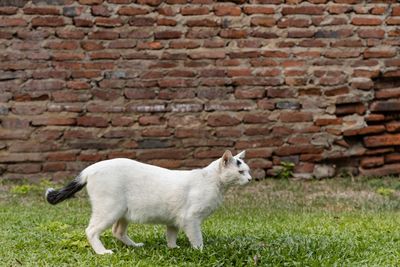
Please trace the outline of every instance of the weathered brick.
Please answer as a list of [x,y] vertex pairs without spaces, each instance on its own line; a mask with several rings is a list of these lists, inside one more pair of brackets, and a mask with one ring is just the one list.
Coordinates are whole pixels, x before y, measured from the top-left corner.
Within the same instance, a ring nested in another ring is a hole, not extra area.
[[364,58],[387,58],[394,57],[397,53],[395,48],[372,48],[364,51]]
[[389,101],[376,101],[371,104],[370,109],[372,111],[382,112],[399,111],[400,109],[400,101],[391,100]]
[[363,138],[364,145],[369,148],[371,147],[375,147],[390,146],[400,145],[400,135],[398,134],[383,134],[385,135],[372,136],[368,136]]
[[152,150],[148,150],[142,151],[139,153],[137,158],[140,160],[159,159],[186,159],[191,151],[187,149],[154,149]]
[[275,154],[279,156],[286,156],[300,154],[318,154],[322,152],[323,152],[323,148],[312,145],[306,145],[308,144],[304,145],[296,145],[286,146],[282,146],[275,151]]
[[77,118],[77,124],[81,126],[90,127],[107,127],[109,123],[108,119],[98,116],[83,116]]
[[400,130],[400,122],[395,121],[391,121],[393,122],[386,123],[385,127],[388,132],[399,132]]
[[271,17],[260,16],[256,16],[251,18],[250,23],[252,26],[256,26],[271,27],[275,25],[276,23],[276,22],[275,18]]
[[83,5],[95,5],[102,4],[104,0],[79,0],[79,3]]
[[273,14],[275,13],[275,9],[273,7],[267,6],[263,6],[261,5],[257,6],[253,5],[243,6],[243,11],[244,13],[249,15],[254,14]]
[[149,10],[144,8],[134,7],[126,6],[124,7],[120,7],[118,11],[118,14],[121,15],[131,16],[140,15],[148,14],[149,12]]
[[386,176],[388,175],[400,173],[400,164],[395,164],[387,164],[381,167],[368,169],[360,169],[360,175],[367,176],[377,177],[380,176]]
[[34,15],[38,14],[39,15],[58,15],[60,14],[60,10],[58,8],[54,7],[27,7],[22,9],[25,14]]
[[44,160],[44,156],[43,153],[3,153],[1,154],[0,155],[0,163],[10,163],[23,162],[21,163],[28,162],[39,162]]
[[65,25],[65,22],[63,18],[61,17],[57,17],[53,16],[55,17],[37,17],[33,18],[31,22],[32,26],[37,27],[41,26],[44,27],[56,27]]
[[210,114],[207,119],[207,124],[210,126],[216,127],[223,126],[230,126],[237,125],[240,123],[240,119],[234,116],[233,116],[226,114]]
[[322,15],[324,12],[325,8],[324,6],[320,6],[310,5],[311,6],[307,6],[287,7],[283,7],[282,12],[283,15],[304,14],[307,15]]
[[374,126],[370,126],[359,129],[349,130],[347,130],[343,132],[344,136],[349,136],[362,135],[377,134],[381,133],[385,131],[385,126],[381,125],[378,125]]
[[114,31],[96,31],[89,34],[88,38],[91,39],[109,40],[113,40],[118,39],[119,33]]
[[23,19],[19,18],[11,18],[4,17],[0,18],[0,27],[12,27],[25,26],[27,25],[27,21]]
[[239,6],[231,5],[218,5],[214,7],[214,11],[215,15],[220,16],[240,16],[241,14],[241,9]]
[[380,18],[376,17],[354,17],[351,22],[353,24],[359,26],[376,26],[382,24],[382,20]]
[[303,122],[312,121],[313,119],[313,114],[308,112],[283,111],[280,115],[280,120],[283,122]]
[[385,163],[391,163],[400,162],[400,153],[390,153],[392,154],[388,154],[384,155],[384,159]]
[[44,115],[39,117],[39,116],[34,118],[32,121],[32,125],[36,126],[47,125],[62,126],[75,125],[76,121],[74,117],[62,116],[63,115],[57,116],[53,116],[55,115],[49,116],[44,116]]
[[209,13],[209,8],[206,6],[204,6],[196,7],[187,6],[180,9],[180,13],[184,16],[202,15],[205,15]]
[[17,7],[7,6],[3,6],[5,7],[0,7],[0,15],[12,15],[17,13],[18,9]]
[[384,38],[385,34],[385,30],[384,29],[374,28],[372,29],[361,29],[357,31],[359,37],[362,38],[375,38],[380,39]]
[[219,35],[224,38],[237,39],[242,38],[246,38],[248,33],[247,30],[241,29],[224,29],[220,31]]

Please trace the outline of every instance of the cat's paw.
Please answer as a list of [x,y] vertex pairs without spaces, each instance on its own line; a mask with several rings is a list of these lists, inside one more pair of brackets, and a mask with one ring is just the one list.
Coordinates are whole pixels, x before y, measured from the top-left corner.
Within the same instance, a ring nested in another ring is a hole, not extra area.
[[113,251],[111,250],[105,250],[99,253],[98,254],[100,255],[113,254]]
[[177,249],[181,247],[179,246],[175,244],[176,245],[168,245],[168,248],[173,249]]
[[144,245],[144,243],[135,243],[134,242],[133,247],[143,247]]

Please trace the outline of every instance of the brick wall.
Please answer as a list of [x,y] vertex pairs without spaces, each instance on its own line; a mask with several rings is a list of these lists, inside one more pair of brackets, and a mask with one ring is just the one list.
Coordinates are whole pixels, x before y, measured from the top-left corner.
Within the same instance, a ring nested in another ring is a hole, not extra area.
[[115,157],[127,157],[170,168],[193,168],[203,166],[220,155],[226,148],[237,150],[247,149],[248,161],[256,177],[274,174],[282,161],[294,161],[296,175],[302,177],[331,175],[340,168],[366,175],[400,173],[400,81],[400,4],[393,0],[307,0],[253,0],[249,1],[175,0],[1,0],[0,8],[0,175],[5,178],[69,177],[75,174],[92,162]]

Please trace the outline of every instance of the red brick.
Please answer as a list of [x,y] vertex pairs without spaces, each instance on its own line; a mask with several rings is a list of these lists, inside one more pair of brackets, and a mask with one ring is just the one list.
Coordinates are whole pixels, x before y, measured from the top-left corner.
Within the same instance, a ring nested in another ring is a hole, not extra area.
[[91,7],[91,11],[92,15],[96,16],[100,16],[107,17],[111,16],[111,13],[108,7],[103,5],[96,5]]
[[392,174],[396,174],[400,173],[400,164],[387,164],[383,166],[378,168],[368,169],[360,169],[360,175],[366,176],[370,176],[374,177],[391,175]]
[[254,88],[252,89],[239,89],[235,90],[235,97],[239,99],[254,99],[261,98],[264,96],[265,92],[265,90],[261,88]]
[[400,122],[396,121],[393,121],[388,123],[384,126],[386,126],[386,130],[389,132],[399,132],[400,130]]
[[57,116],[51,115],[53,116],[47,116],[35,117],[32,121],[32,125],[37,126],[45,125],[64,126],[75,125],[76,121],[75,118],[71,117],[63,116],[61,115]]
[[156,20],[154,18],[150,17],[131,17],[133,18],[129,19],[129,25],[134,26],[153,26],[155,24]]
[[207,119],[207,124],[210,126],[216,127],[223,126],[230,126],[237,125],[240,123],[240,119],[237,118],[237,117],[226,114],[210,114]]
[[273,147],[278,146],[282,146],[283,144],[282,138],[274,136],[275,137],[269,137],[261,139],[254,140],[248,141],[236,141],[235,148],[237,149],[258,148]]
[[308,27],[311,25],[311,21],[310,19],[300,18],[288,18],[284,17],[278,21],[277,25],[279,28],[300,27],[298,28]]
[[105,18],[99,17],[95,19],[95,23],[97,26],[104,27],[109,27],[109,28],[122,26],[124,24],[122,19],[118,18]]
[[58,15],[60,14],[60,10],[58,8],[52,7],[27,7],[22,9],[25,14],[34,15],[38,14],[39,15]]
[[256,26],[271,27],[275,25],[276,24],[276,20],[272,17],[258,16],[254,16],[256,17],[252,17],[250,21],[251,26]]
[[149,10],[147,9],[135,7],[126,6],[124,7],[120,7],[118,11],[118,14],[121,15],[131,16],[140,15],[148,14],[149,12]]
[[224,29],[220,31],[220,36],[224,38],[236,39],[245,38],[247,37],[247,30],[243,29]]
[[393,6],[392,11],[392,16],[400,16],[400,6]]
[[61,17],[34,17],[31,22],[32,26],[37,27],[41,26],[44,27],[56,27],[65,25],[65,22],[63,18]]
[[371,104],[370,109],[372,111],[384,112],[391,111],[399,111],[400,109],[400,101],[391,100],[389,101],[376,101]]
[[342,123],[342,119],[340,118],[319,118],[315,120],[314,124],[318,126],[322,126],[335,125],[341,125]]
[[377,134],[381,133],[385,131],[385,126],[381,125],[377,125],[373,126],[368,126],[360,129],[348,130],[347,130],[343,132],[344,136],[349,136],[362,135]]
[[79,3],[83,5],[95,5],[102,4],[104,0],[79,0]]
[[372,48],[364,51],[364,58],[388,58],[396,56],[397,53],[395,48],[385,48],[387,49],[381,48]]
[[361,29],[357,31],[358,34],[360,38],[372,38],[383,39],[385,35],[385,30],[381,29],[377,29],[373,28],[375,29]]
[[119,33],[118,32],[110,31],[95,31],[95,32],[90,33],[88,38],[91,39],[109,40],[113,40],[118,39],[119,35]]
[[176,12],[172,7],[168,6],[165,6],[158,8],[157,11],[160,15],[168,16],[172,16],[176,15]]
[[362,26],[376,26],[382,24],[382,20],[380,18],[374,17],[354,17],[351,22],[353,25]]
[[193,59],[218,59],[225,58],[225,52],[223,51],[212,50],[208,51],[205,51],[193,52],[189,54],[189,57]]
[[66,169],[66,164],[62,162],[45,162],[43,165],[43,172],[53,172],[62,171]]
[[83,31],[79,30],[69,30],[63,29],[61,30],[57,30],[56,33],[57,36],[63,39],[83,39],[85,35],[85,34]]
[[35,163],[22,163],[18,164],[18,163],[16,164],[9,164],[7,170],[8,172],[15,173],[28,174],[33,173],[37,173],[41,171],[41,164]]
[[74,18],[73,20],[75,25],[78,27],[92,27],[94,25],[94,21],[92,19],[78,18]]
[[312,121],[313,119],[313,114],[309,112],[304,112],[282,111],[280,115],[280,120],[283,122],[303,122]]
[[47,160],[50,161],[75,161],[78,153],[78,151],[64,151],[60,152],[51,152],[47,154]]
[[311,6],[306,6],[288,7],[283,7],[282,12],[283,15],[304,14],[307,15],[322,15],[324,12],[325,7],[321,6],[309,5]]
[[290,146],[282,146],[275,150],[275,154],[279,156],[286,156],[300,154],[318,154],[322,152],[323,152],[323,148],[314,146],[312,145],[292,145]]
[[23,20],[25,19],[17,18],[11,18],[3,17],[1,18],[0,19],[0,27],[10,27],[25,26],[27,25],[27,21]]
[[179,39],[181,37],[182,33],[183,32],[177,31],[172,31],[166,30],[168,31],[155,32],[154,35],[155,39]]
[[201,15],[205,15],[209,13],[209,8],[205,6],[195,7],[188,6],[186,7],[181,8],[180,13],[184,16]]
[[363,141],[365,146],[369,148],[370,147],[374,147],[391,146],[400,145],[400,135],[398,134],[383,134],[385,135],[371,136],[364,137]]
[[53,60],[58,61],[78,60],[82,60],[85,56],[83,53],[79,53],[65,52],[53,52],[52,57]]
[[184,159],[188,158],[190,151],[191,150],[185,149],[179,149],[172,148],[168,149],[151,149],[139,152],[137,159],[139,160],[160,159]]
[[219,5],[214,7],[214,11],[215,15],[220,16],[240,16],[241,14],[241,9],[239,6],[229,5]]
[[400,162],[400,153],[390,153],[392,154],[388,154],[384,156],[385,163],[391,163]]
[[143,137],[167,137],[171,135],[172,133],[170,129],[166,129],[163,127],[161,128],[146,128],[140,132]]
[[364,114],[366,112],[366,108],[364,104],[360,103],[356,103],[352,104],[347,104],[337,105],[336,108],[335,114],[339,115],[343,115],[356,113],[360,115]]
[[6,7],[0,7],[0,15],[12,15],[17,13],[18,9],[18,7],[14,7],[8,6],[10,7],[4,6]]
[[243,7],[243,12],[248,15],[257,14],[273,14],[275,13],[275,9],[273,7],[265,6],[261,6],[249,5]]
[[161,0],[138,0],[138,3],[142,5],[156,6],[160,5],[163,1]]
[[107,118],[96,116],[83,116],[77,118],[77,124],[81,126],[90,127],[107,127],[109,122]]

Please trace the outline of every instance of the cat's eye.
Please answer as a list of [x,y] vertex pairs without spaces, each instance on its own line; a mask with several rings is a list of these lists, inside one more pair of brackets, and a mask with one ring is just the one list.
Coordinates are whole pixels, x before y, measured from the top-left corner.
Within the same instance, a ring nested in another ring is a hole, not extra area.
[[244,171],[239,171],[239,172],[242,176],[244,173]]

